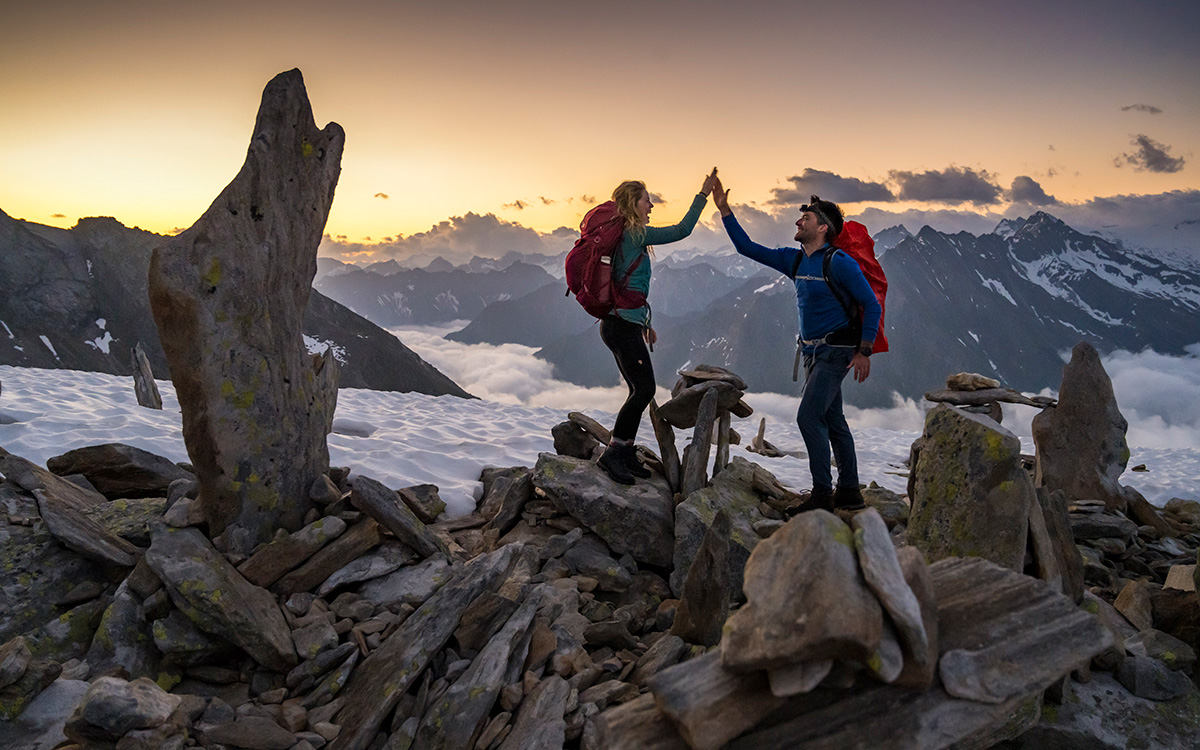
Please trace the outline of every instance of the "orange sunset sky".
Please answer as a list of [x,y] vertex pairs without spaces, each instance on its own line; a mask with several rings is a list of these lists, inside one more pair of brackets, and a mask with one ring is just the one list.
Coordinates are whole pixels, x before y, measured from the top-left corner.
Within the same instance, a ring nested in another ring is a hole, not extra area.
[[877,216],[972,212],[994,217],[1038,209],[1099,219],[1111,197],[1121,206],[1146,206],[1111,220],[1167,223],[1200,220],[1200,43],[1200,2],[1140,2],[808,2],[753,0],[737,2],[277,2],[6,2],[0,51],[0,208],[13,217],[67,228],[84,216],[112,215],[127,225],[167,233],[192,224],[236,173],[244,158],[262,88],[276,73],[298,66],[303,72],[318,124],[336,120],[348,135],[324,253],[359,259],[397,254],[395,242],[470,212],[544,233],[576,224],[595,198],[604,199],[621,179],[642,178],[663,201],[654,219],[677,219],[709,168],[718,165],[734,199],[770,214],[794,209],[794,199],[814,190],[856,212],[875,208]]

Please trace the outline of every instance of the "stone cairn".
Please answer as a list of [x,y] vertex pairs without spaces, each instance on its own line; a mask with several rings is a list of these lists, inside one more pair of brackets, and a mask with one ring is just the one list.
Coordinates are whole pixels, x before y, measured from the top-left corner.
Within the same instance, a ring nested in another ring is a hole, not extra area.
[[[913,451],[908,499],[868,487],[870,508],[852,516],[813,511],[784,523],[781,511],[797,499],[766,470],[721,448],[734,440],[725,415],[736,414],[743,390],[730,372],[697,367],[655,415],[661,470],[629,487],[616,485],[580,447],[606,437],[579,414],[554,427],[556,452],[540,454],[535,465],[484,470],[482,496],[473,514],[448,520],[432,485],[393,489],[339,467],[321,469],[286,510],[305,507],[298,527],[281,525],[257,544],[231,543],[228,524],[214,523],[203,472],[124,445],[93,446],[50,459],[45,469],[0,450],[0,742],[7,748],[398,750],[402,748],[632,748],[981,747],[1057,726],[1038,717],[1047,699],[1090,728],[1109,688],[1072,704],[1067,695],[1098,666],[1139,691],[1185,703],[1153,726],[1155,746],[1193,742],[1198,703],[1188,653],[1169,637],[1194,644],[1200,628],[1195,592],[1163,593],[1185,583],[1173,564],[1185,553],[1195,556],[1200,504],[1179,502],[1163,516],[1122,490],[1123,506],[1147,528],[1127,522],[1107,501],[1075,497],[1054,483],[1086,475],[1101,489],[1114,468],[1090,465],[1120,443],[1107,431],[1074,453],[1040,450],[1085,422],[1116,426],[1107,407],[1065,381],[1096,382],[1085,351],[1079,369],[1068,366],[1055,416],[1039,428],[1038,485],[1021,466],[1018,442],[993,420],[945,405],[934,408]],[[664,433],[692,420],[693,438],[674,472]],[[1083,535],[1111,577],[1087,594],[1082,583],[1102,576],[1079,552]],[[717,468],[706,478],[713,425],[717,425]],[[251,455],[238,471],[258,470]],[[307,447],[298,464],[311,469]]]

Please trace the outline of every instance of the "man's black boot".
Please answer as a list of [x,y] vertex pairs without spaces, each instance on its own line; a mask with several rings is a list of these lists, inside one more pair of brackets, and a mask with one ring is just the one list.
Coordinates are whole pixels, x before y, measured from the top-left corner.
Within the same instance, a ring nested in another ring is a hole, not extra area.
[[837,510],[850,511],[855,511],[865,509],[865,503],[859,486],[847,487],[843,487],[839,486],[835,491],[834,496],[834,506]]
[[785,509],[782,514],[789,519],[801,513],[818,509],[833,512],[834,508],[834,492],[830,489],[815,487],[807,493],[801,493],[802,497],[808,496],[798,504]]
[[652,476],[651,470],[647,469],[638,457],[636,445],[623,446],[623,448],[626,468],[631,475],[637,478],[647,479]]
[[633,485],[636,481],[627,467],[623,449],[630,446],[620,446],[609,443],[597,463],[600,468],[605,471],[614,482],[625,485]]

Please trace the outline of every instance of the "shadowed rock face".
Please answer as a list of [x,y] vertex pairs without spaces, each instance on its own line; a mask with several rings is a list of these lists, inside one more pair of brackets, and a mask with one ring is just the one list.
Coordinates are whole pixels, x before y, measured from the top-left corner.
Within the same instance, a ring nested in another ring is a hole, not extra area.
[[1098,352],[1091,344],[1082,341],[1073,348],[1071,361],[1064,367],[1058,406],[1039,413],[1032,421],[1032,433],[1037,450],[1040,484],[1050,491],[1063,490],[1069,498],[1077,500],[1092,499],[1102,500],[1108,510],[1124,510],[1127,502],[1118,481],[1128,462],[1130,454],[1126,440],[1127,422],[1119,410],[1109,376],[1104,369]]
[[182,408],[184,438],[198,477],[203,513],[213,533],[224,533],[228,548],[246,553],[280,527],[296,531],[310,505],[306,490],[328,466],[327,430],[334,403],[302,341],[302,322],[316,268],[316,254],[339,175],[345,133],[335,122],[318,131],[299,70],[291,70],[277,76],[266,85],[245,164],[196,224],[154,251],[149,270],[151,305]]

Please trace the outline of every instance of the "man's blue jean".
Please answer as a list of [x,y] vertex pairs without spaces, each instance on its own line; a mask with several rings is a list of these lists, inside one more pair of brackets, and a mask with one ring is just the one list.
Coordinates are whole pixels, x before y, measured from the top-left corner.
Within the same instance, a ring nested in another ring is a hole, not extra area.
[[805,381],[797,416],[797,422],[808,453],[814,489],[832,490],[831,449],[838,466],[838,483],[840,487],[855,488],[859,486],[854,442],[843,413],[842,382],[849,371],[850,363],[855,351],[854,347],[837,347],[821,344],[812,353],[804,352]]

